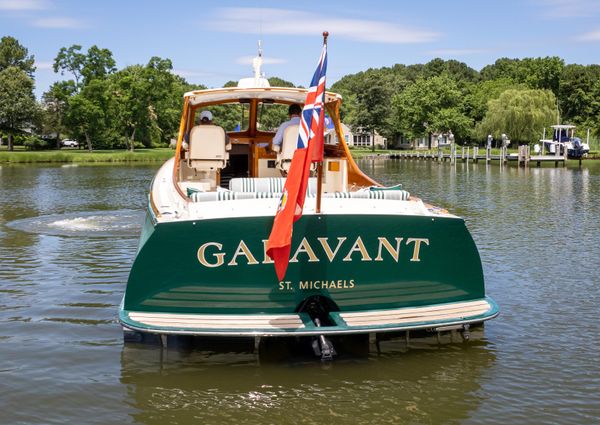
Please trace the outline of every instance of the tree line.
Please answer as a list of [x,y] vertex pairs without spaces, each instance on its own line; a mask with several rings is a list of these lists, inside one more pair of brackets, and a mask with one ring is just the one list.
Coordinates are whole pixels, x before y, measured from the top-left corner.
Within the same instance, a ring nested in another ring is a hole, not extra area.
[[[482,143],[490,133],[497,140],[503,132],[519,144],[538,141],[544,128],[559,122],[590,128],[595,136],[600,136],[600,65],[565,64],[559,57],[516,59],[502,58],[478,71],[459,61],[435,59],[425,64],[403,65],[371,69],[344,77],[331,86],[331,90],[343,94],[342,120],[354,129],[382,134],[390,140],[411,139],[452,132],[459,143]],[[69,79],[53,83],[38,103],[34,95],[34,57],[14,37],[6,36],[0,40],[0,133],[7,138],[11,150],[15,136],[32,148],[58,147],[62,136],[68,136],[84,143],[87,149],[152,147],[165,146],[178,132],[183,93],[206,87],[192,84],[173,73],[171,60],[154,56],[144,65],[133,65],[117,70],[111,50],[92,46],[85,52],[79,44],[61,48],[54,59],[53,70]],[[228,108],[220,106],[215,114],[230,131],[242,122],[244,115],[243,106]],[[274,128],[286,115],[285,108],[267,108],[260,117],[263,130]],[[292,86],[290,82],[274,77],[269,80],[273,86]],[[236,85],[230,80],[225,86]]]
[[517,143],[532,143],[538,141],[544,129],[556,123],[577,125],[581,128],[590,128],[595,136],[600,136],[600,65],[565,64],[560,57],[517,59],[502,58],[478,71],[459,61],[435,59],[425,64],[409,65],[396,64],[392,67],[373,69],[344,77],[332,86],[332,90],[342,94],[345,100],[343,107],[344,121],[354,127],[359,127],[367,131],[375,131],[393,140],[423,137],[452,131],[457,141],[471,144],[482,143],[490,133],[497,140],[504,132]]
[[31,148],[48,147],[48,141],[34,135],[53,136],[51,143],[58,147],[62,136],[68,136],[84,143],[87,148],[128,148],[165,146],[178,130],[183,94],[187,91],[206,87],[188,84],[184,79],[172,73],[172,62],[168,59],[153,57],[144,65],[132,65],[117,71],[111,50],[93,46],[84,52],[79,44],[61,48],[53,62],[54,71],[71,78],[53,83],[38,103],[33,93],[34,56],[13,37],[5,36],[0,41],[0,132],[7,136],[9,149],[12,149],[13,138],[21,136]]

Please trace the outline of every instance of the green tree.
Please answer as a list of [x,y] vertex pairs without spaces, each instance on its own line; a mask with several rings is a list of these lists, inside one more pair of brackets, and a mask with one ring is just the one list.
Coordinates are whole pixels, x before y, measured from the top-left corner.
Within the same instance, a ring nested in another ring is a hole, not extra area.
[[542,133],[543,129],[556,121],[556,98],[550,90],[526,89],[510,89],[503,92],[498,98],[489,101],[488,110],[483,120],[477,127],[477,136],[484,139],[490,133],[497,139],[504,133],[512,140],[519,143],[528,143],[537,141]]
[[[274,104],[262,103],[259,107],[258,116],[259,130],[266,131],[273,131],[277,129],[281,123],[288,119],[288,106]],[[294,84],[278,77],[270,77],[268,80],[271,87],[295,87]],[[239,122],[239,116],[237,118]]]
[[499,59],[492,65],[488,65],[481,70],[481,75],[484,80],[493,80],[503,78],[507,78],[519,83],[523,83],[533,89],[546,89],[550,90],[557,96],[559,92],[560,79],[564,66],[564,61],[558,57],[546,57],[542,58],[535,58],[513,59],[503,58]]
[[60,148],[60,134],[65,131],[64,121],[64,117],[67,111],[68,103],[69,98],[77,92],[74,80],[56,82],[42,95],[43,119],[43,127],[46,133],[54,133],[56,136],[56,147]]
[[85,54],[81,53],[81,45],[73,45],[68,48],[64,47],[61,48],[54,61],[53,68],[54,72],[60,72],[62,76],[66,71],[70,72],[75,80],[75,84],[78,89],[80,88],[80,81],[82,78],[82,71],[85,61]]
[[[249,111],[248,104],[230,103],[229,104],[215,105],[205,108],[211,111],[213,115],[213,123],[222,127],[227,131],[232,131],[239,125],[241,130],[248,129]],[[265,125],[262,121],[259,114],[259,120],[260,130],[266,130]]]
[[137,141],[148,147],[164,143],[177,134],[183,94],[191,88],[183,80],[172,73],[172,65],[170,60],[152,57],[146,66],[136,65],[128,67],[110,76],[109,80],[110,88],[110,103],[109,112],[111,116],[111,121],[115,127],[115,132],[126,137],[128,149],[133,150]]
[[60,72],[62,76],[66,72],[71,73],[75,80],[75,84],[78,90],[96,78],[103,78],[116,71],[115,64],[111,51],[107,49],[101,49],[95,45],[88,49],[87,54],[81,53],[82,46],[78,45],[73,45],[68,48],[62,46],[54,61],[53,68],[55,72]]
[[170,139],[176,137],[179,130],[179,124],[184,93],[193,89],[182,78],[172,73],[172,62],[168,59],[153,57],[146,66],[145,71],[151,90],[149,98],[149,105],[156,115],[154,133],[146,133],[146,141],[141,141],[148,147],[169,143]]
[[589,114],[584,118],[582,117],[580,124],[585,127],[591,128],[593,132],[596,137],[600,137],[600,79],[597,79],[594,84],[590,91],[590,95],[593,100],[590,105],[589,110]]
[[598,97],[594,93],[594,86],[600,79],[600,65],[592,65],[586,66],[573,64],[565,66],[562,72],[558,101],[562,121],[569,121],[579,124],[583,123],[593,116],[594,103],[598,101]]
[[455,81],[446,74],[428,79],[419,79],[408,87],[393,99],[391,122],[397,132],[410,138],[421,137],[436,132],[438,133],[452,131],[458,140],[470,139],[473,121],[463,111],[463,104],[464,98]]
[[258,114],[259,130],[266,131],[274,131],[278,128],[281,123],[285,122],[288,118],[288,106],[279,104],[270,104],[262,103],[259,108]]
[[33,92],[34,85],[33,81],[24,70],[14,66],[10,66],[0,72],[0,101],[0,128],[4,132],[8,134],[8,149],[13,151],[13,139],[15,134],[19,132],[28,124],[32,123],[38,113],[38,109]]
[[447,75],[459,84],[465,84],[471,82],[476,82],[479,78],[479,73],[465,64],[465,63],[454,60],[445,61],[439,58],[436,58],[424,65],[422,69],[422,76],[427,79],[433,77],[440,76],[443,74]]
[[270,77],[268,79],[270,86],[275,87],[296,87],[293,83],[285,80],[278,77]]
[[478,84],[473,84],[468,88],[465,99],[465,111],[470,118],[477,122],[481,121],[484,117],[487,111],[488,103],[490,100],[498,98],[503,92],[509,89],[526,89],[527,85],[516,83],[510,78],[503,77],[498,79],[483,81]]
[[354,124],[366,131],[372,133],[372,149],[376,148],[375,147],[374,141],[375,131],[382,135],[389,136],[389,117],[391,112],[390,101],[392,93],[391,78],[381,79],[377,75],[371,74],[366,77],[364,82],[365,86],[363,90],[356,94],[356,106]]
[[15,38],[9,36],[5,36],[0,39],[0,72],[10,67],[15,67],[25,72],[31,79],[35,70],[34,61],[34,55],[28,55],[28,49],[22,46]]
[[134,151],[136,133],[140,126],[150,118],[148,106],[148,87],[144,80],[143,71],[143,67],[139,65],[132,65],[116,73],[110,82],[110,89],[112,97],[110,113],[112,122],[118,126],[127,141],[127,146],[130,151]]
[[92,152],[93,146],[93,137],[98,131],[99,125],[103,118],[103,113],[100,108],[81,94],[77,94],[69,100],[69,109],[66,118],[73,134],[80,140],[85,140],[88,151]]
[[359,74],[348,75],[343,77],[331,86],[331,90],[342,95],[343,99],[340,112],[340,119],[349,126],[354,126],[356,114],[358,108],[355,89],[357,91],[357,81],[360,77]]
[[115,61],[112,56],[112,52],[106,48],[102,49],[94,45],[89,48],[81,69],[81,74],[83,77],[83,83],[84,85],[96,78],[104,78],[108,75],[116,71],[115,65],[116,65]]

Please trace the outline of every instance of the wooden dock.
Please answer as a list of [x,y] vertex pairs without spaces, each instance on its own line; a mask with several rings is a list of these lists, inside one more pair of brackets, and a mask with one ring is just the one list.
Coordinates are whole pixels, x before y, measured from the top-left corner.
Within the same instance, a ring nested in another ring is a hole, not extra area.
[[461,147],[460,152],[453,144],[449,153],[440,149],[431,151],[403,153],[401,152],[385,155],[385,157],[396,159],[427,160],[431,160],[439,162],[444,162],[449,161],[450,163],[463,162],[469,162],[477,163],[484,160],[487,163],[496,162],[502,165],[511,162],[517,162],[519,166],[530,166],[532,162],[539,167],[544,162],[553,162],[556,168],[560,165],[565,166],[567,161],[567,154],[559,155],[558,153],[547,155],[531,155],[530,146],[519,146],[519,152],[509,154],[506,148],[501,148],[499,154],[492,154],[491,149],[483,149],[476,147]]

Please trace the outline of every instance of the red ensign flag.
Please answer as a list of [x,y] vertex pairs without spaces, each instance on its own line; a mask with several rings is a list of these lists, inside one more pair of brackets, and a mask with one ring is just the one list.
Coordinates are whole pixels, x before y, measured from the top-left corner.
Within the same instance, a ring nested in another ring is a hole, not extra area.
[[292,160],[272,229],[267,244],[267,253],[274,261],[276,272],[279,280],[283,279],[288,266],[293,228],[293,223],[301,217],[306,195],[312,162],[319,162],[323,160],[324,138],[324,112],[325,86],[327,62],[327,45],[324,43],[321,55],[308,92],[302,114],[297,145]]

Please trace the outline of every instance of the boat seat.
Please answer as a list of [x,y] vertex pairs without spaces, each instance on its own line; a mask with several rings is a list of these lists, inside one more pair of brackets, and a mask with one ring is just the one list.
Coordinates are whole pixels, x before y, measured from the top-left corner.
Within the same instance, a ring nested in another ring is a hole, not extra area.
[[230,191],[208,192],[192,192],[188,190],[188,197],[194,202],[228,201],[236,200],[249,199],[277,198],[281,197],[281,192],[236,192]]
[[[202,202],[229,201],[247,199],[256,199],[281,198],[281,192],[264,191],[248,192],[225,191],[213,192],[192,192],[188,189],[189,198],[194,202]],[[410,195],[407,191],[403,190],[385,191],[376,191],[362,190],[355,192],[330,192],[322,194],[323,198],[360,199],[398,200],[405,201],[409,199]],[[316,192],[309,192],[306,198],[316,198]]]
[[403,190],[392,190],[388,191],[382,190],[361,190],[354,192],[340,192],[324,193],[322,197],[341,198],[366,199],[395,200],[401,200],[405,201],[409,199],[410,195],[409,191]]
[[282,143],[279,151],[277,155],[276,166],[278,169],[286,175],[289,170],[292,158],[297,147],[298,141],[299,129],[299,125],[289,125],[284,131]]
[[205,170],[212,171],[224,168],[229,158],[228,150],[230,150],[231,145],[227,143],[226,135],[224,129],[215,125],[198,125],[193,127],[190,132],[189,141],[188,164],[189,166],[198,170]]
[[[229,190],[236,192],[282,192],[284,187],[286,178],[282,177],[265,177],[263,178],[232,178],[229,183]],[[317,178],[309,178],[308,189],[308,193],[316,193],[317,189]]]

